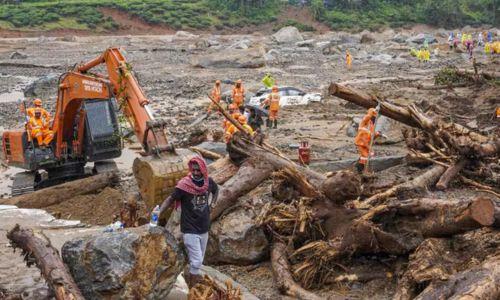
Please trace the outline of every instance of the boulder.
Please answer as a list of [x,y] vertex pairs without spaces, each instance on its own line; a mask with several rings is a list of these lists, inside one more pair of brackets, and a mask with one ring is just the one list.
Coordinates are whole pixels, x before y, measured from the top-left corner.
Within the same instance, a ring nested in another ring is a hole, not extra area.
[[240,50],[232,50],[221,51],[216,53],[205,55],[194,58],[191,63],[194,67],[203,68],[259,68],[265,66],[265,61],[263,53],[264,52],[259,49],[250,48],[252,49]]
[[72,35],[68,35],[63,37],[62,36],[61,41],[68,42],[75,42],[77,41],[77,37]]
[[362,44],[373,43],[375,40],[375,38],[372,33],[368,32],[364,32],[361,34],[361,38],[360,41]]
[[251,41],[247,39],[242,39],[244,40],[240,40],[229,46],[229,49],[248,49],[251,45],[252,42]]
[[272,35],[272,36],[276,42],[281,43],[295,43],[301,41],[303,41],[303,38],[299,31],[296,27],[291,26],[282,27],[279,31]]
[[324,55],[332,55],[336,54],[338,55],[342,54],[342,52],[336,43],[330,42],[327,45],[323,46],[323,48],[321,50]]
[[38,97],[43,99],[54,98],[57,94],[57,85],[59,77],[55,74],[51,74],[41,77],[25,87],[23,91],[25,97]]
[[26,59],[28,56],[26,54],[16,51],[14,52],[10,55],[10,59]]
[[267,63],[279,62],[280,53],[279,51],[275,49],[271,49],[265,54],[264,55],[264,59],[266,62]]
[[225,217],[214,222],[211,227],[207,250],[205,257],[205,263],[227,263],[241,265],[253,264],[261,261],[268,257],[269,247],[269,243],[261,227],[255,225],[252,217],[253,213],[245,208],[240,208],[225,216]]
[[358,35],[347,34],[343,34],[339,37],[340,41],[339,44],[359,44],[361,40],[360,36]]
[[304,47],[313,48],[314,46],[315,40],[313,39],[307,39],[309,40],[300,41],[295,43],[295,46],[298,47]]
[[198,49],[202,49],[210,47],[210,44],[208,40],[204,39],[200,39],[195,42],[195,47]]
[[429,44],[436,43],[437,43],[437,41],[435,37],[433,36],[434,35],[421,33],[413,37],[408,38],[406,42],[410,43],[419,44],[423,44],[426,39]]
[[196,35],[186,31],[177,31],[174,36],[173,38],[174,42],[176,40],[188,40],[198,38],[198,35]]
[[75,281],[86,299],[165,299],[185,265],[186,260],[182,250],[171,234],[161,227],[150,228],[146,225],[135,229],[103,233],[76,239],[66,242],[62,248],[62,257]]
[[399,33],[393,36],[392,41],[399,43],[405,43],[408,39],[409,37],[403,34]]

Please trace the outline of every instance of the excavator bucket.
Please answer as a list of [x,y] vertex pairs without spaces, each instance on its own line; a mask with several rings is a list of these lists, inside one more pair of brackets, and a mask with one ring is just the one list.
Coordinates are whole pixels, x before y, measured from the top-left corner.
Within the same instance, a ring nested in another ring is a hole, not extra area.
[[186,149],[177,149],[175,153],[163,152],[160,157],[154,156],[147,156],[134,159],[133,172],[137,182],[141,195],[145,202],[150,212],[156,205],[160,205],[169,195],[174,189],[177,182],[189,172],[187,163],[190,159],[196,156],[196,154]]

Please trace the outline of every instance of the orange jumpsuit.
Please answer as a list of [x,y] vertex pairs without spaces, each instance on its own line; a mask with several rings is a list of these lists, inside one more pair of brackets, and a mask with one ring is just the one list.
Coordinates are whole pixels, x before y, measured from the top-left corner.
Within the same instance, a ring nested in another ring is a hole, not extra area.
[[279,92],[272,92],[264,102],[264,106],[265,105],[269,104],[269,120],[273,121],[277,120],[279,108],[280,97]]
[[[220,103],[221,97],[221,86],[219,85],[214,85],[213,90],[212,88],[211,94],[212,98],[218,103]],[[217,106],[213,103],[211,103],[208,109],[209,114],[210,113],[212,109],[217,109]]]
[[[223,124],[223,129],[226,130],[233,124],[228,120],[224,119]],[[232,118],[236,120],[237,121],[239,117],[240,116],[241,116],[240,112],[235,112],[231,114]]]
[[46,120],[50,120],[51,117],[49,113],[44,109],[40,107],[29,107],[26,112],[29,118],[30,118],[34,117],[35,113],[35,109],[36,111],[37,109],[41,111],[41,118],[45,119]]
[[350,71],[352,64],[352,57],[350,53],[347,53],[346,56],[346,61],[347,67]]
[[28,125],[31,132],[31,138],[36,139],[38,143],[39,146],[48,146],[52,140],[54,136],[54,135],[53,131],[49,129],[49,125],[47,120],[43,118],[37,118],[33,116],[33,117],[30,118]]
[[371,154],[369,148],[372,135],[378,136],[380,134],[377,132],[375,132],[375,128],[374,124],[371,119],[376,115],[375,110],[370,110],[363,118],[359,125],[358,132],[355,138],[355,145],[357,146],[360,157],[358,162],[364,166],[367,162],[369,157],[374,155],[373,151]]
[[244,102],[244,93],[245,93],[244,89],[242,85],[239,86],[241,87],[233,87],[232,93],[233,103],[237,105],[237,107],[242,107]]

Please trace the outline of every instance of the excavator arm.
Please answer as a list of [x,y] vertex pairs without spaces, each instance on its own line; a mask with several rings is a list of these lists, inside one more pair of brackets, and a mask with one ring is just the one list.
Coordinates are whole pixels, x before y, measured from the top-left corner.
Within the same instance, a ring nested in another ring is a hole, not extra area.
[[93,68],[102,64],[107,68],[107,76],[98,75],[109,81],[119,105],[138,139],[142,144],[147,155],[156,154],[166,151],[172,151],[173,147],[169,145],[164,130],[165,123],[161,120],[155,120],[152,112],[149,107],[149,102],[132,72],[130,66],[118,48],[108,48],[103,54],[98,57],[76,67],[75,71],[84,74],[88,72]]

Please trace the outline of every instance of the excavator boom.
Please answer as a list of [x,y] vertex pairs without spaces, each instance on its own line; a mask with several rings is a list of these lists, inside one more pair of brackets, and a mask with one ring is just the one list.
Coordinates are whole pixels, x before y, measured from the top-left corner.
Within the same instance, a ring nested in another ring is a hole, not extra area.
[[139,141],[143,144],[144,149],[147,154],[159,153],[168,150],[172,149],[168,144],[167,138],[164,132],[164,122],[156,120],[148,106],[149,102],[133,74],[130,66],[118,48],[108,48],[103,54],[98,57],[76,67],[76,72],[85,73],[89,72],[94,67],[104,64],[108,73],[106,78],[110,83],[117,101]]

